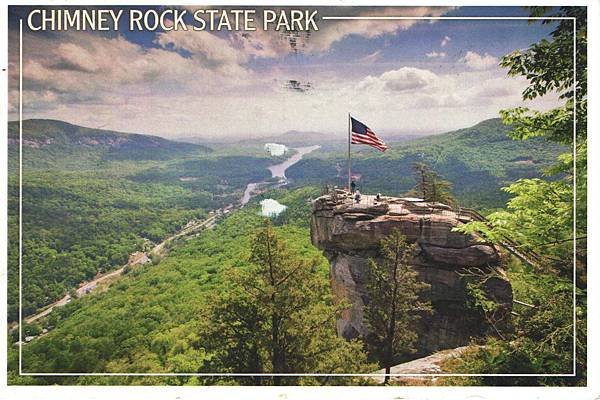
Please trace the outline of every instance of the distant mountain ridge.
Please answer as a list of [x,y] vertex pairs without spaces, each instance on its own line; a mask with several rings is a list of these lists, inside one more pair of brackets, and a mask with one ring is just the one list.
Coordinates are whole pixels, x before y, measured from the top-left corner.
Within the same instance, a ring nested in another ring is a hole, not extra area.
[[[492,118],[466,128],[392,144],[386,152],[382,153],[367,146],[352,146],[352,172],[356,176],[360,190],[375,193],[379,192],[391,195],[403,195],[415,185],[412,166],[416,161],[425,163],[454,185],[454,192],[463,205],[478,208],[503,207],[509,195],[499,188],[522,178],[540,177],[544,170],[554,164],[558,154],[567,150],[564,146],[538,138],[521,141],[511,139],[508,134],[513,128],[503,124],[501,118]],[[298,185],[322,185],[326,183],[343,187],[347,184],[346,162],[348,149],[342,144],[335,144],[321,149],[293,166],[285,174]]]
[[[179,137],[176,139],[185,142],[209,145],[214,144],[251,143],[249,144],[264,143],[276,143],[283,144],[290,147],[300,147],[309,144],[324,144],[331,145],[347,143],[347,132],[339,132],[335,134],[322,132],[290,130],[282,134],[242,139],[228,137],[220,139],[200,137],[196,136]],[[425,134],[389,134],[381,137],[386,141],[391,142],[402,142],[429,136]]]
[[[115,159],[161,159],[170,158],[176,155],[185,154],[193,152],[208,152],[213,151],[208,147],[201,145],[174,141],[157,136],[133,133],[125,133],[116,131],[83,127],[62,121],[47,119],[29,119],[23,121],[23,144],[24,148],[40,149],[49,148],[73,151],[78,147],[90,150],[96,150],[102,153],[104,158]],[[9,148],[19,144],[19,121],[9,121],[8,126],[8,138]]]

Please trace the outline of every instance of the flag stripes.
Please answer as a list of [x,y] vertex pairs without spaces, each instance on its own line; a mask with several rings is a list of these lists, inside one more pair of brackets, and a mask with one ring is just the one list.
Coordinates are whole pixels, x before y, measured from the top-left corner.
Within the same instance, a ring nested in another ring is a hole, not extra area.
[[352,128],[351,143],[354,144],[365,144],[375,148],[380,151],[385,152],[389,147],[379,138],[375,134],[372,130],[365,125],[359,121],[351,117],[351,124]]

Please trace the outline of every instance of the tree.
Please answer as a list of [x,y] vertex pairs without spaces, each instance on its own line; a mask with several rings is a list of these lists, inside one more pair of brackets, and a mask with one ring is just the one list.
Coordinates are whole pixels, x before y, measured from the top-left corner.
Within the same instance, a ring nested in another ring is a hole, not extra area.
[[416,161],[413,165],[413,171],[416,184],[412,191],[425,200],[425,201],[434,203],[438,202],[451,205],[455,203],[455,199],[451,192],[452,188],[452,183],[442,179],[437,173],[430,169],[428,165]]
[[[514,196],[509,201],[506,209],[488,216],[489,223],[472,222],[459,229],[464,232],[476,231],[488,241],[497,242],[502,236],[511,238],[523,248],[536,251],[544,261],[544,269],[535,271],[535,275],[545,277],[544,273],[551,273],[552,280],[563,286],[537,300],[538,307],[521,315],[517,324],[519,335],[509,342],[495,344],[474,357],[476,364],[487,356],[490,349],[501,355],[493,365],[486,362],[471,369],[481,373],[517,372],[513,366],[524,366],[530,373],[577,372],[575,378],[528,378],[527,384],[585,384],[586,366],[586,296],[587,172],[587,11],[585,7],[561,7],[555,16],[576,18],[561,20],[551,34],[551,40],[544,39],[523,50],[518,50],[502,58],[501,66],[508,68],[508,75],[525,77],[529,83],[522,94],[523,100],[531,100],[554,92],[565,102],[559,107],[544,112],[522,107],[501,111],[502,121],[512,127],[511,138],[518,140],[540,137],[571,147],[569,152],[558,156],[557,163],[544,172],[548,179],[522,179],[503,189]],[[530,7],[532,16],[538,17],[547,15],[551,7]],[[577,269],[576,289],[569,282],[573,272],[574,257]],[[575,351],[577,356],[574,372],[572,355]],[[573,289],[576,295],[575,305],[572,301]],[[576,238],[576,251],[573,255],[573,245]],[[542,23],[554,23],[544,19]],[[577,227],[574,233],[574,221]]]
[[[555,91],[564,102],[560,107],[542,112],[523,107],[500,111],[504,123],[513,127],[509,136],[515,140],[525,140],[535,137],[542,137],[571,147],[569,152],[559,155],[556,164],[544,172],[551,179],[522,179],[503,189],[514,196],[509,202],[507,210],[491,214],[489,218],[491,225],[485,228],[479,224],[466,225],[465,230],[477,230],[492,242],[501,232],[523,246],[536,251],[542,256],[558,275],[569,276],[573,262],[573,238],[577,236],[577,251],[578,285],[584,288],[587,264],[586,255],[587,211],[587,53],[587,20],[585,7],[561,7],[556,16],[577,18],[575,23],[571,20],[561,20],[551,35],[553,40],[544,39],[524,50],[517,50],[502,58],[500,66],[507,67],[509,76],[524,76],[530,84],[522,92],[523,100],[531,100]],[[546,7],[530,7],[532,16],[545,16],[550,9]],[[573,199],[576,193],[575,220],[578,229],[573,233]],[[576,64],[573,59],[573,41],[576,34]],[[574,123],[576,123],[576,135],[574,135]]]
[[[504,340],[494,338],[487,341],[485,346],[473,347],[458,359],[452,361],[451,371],[455,373],[478,374],[478,377],[444,379],[442,384],[459,385],[511,386],[524,385],[530,386],[541,385],[585,385],[585,356],[586,346],[585,337],[586,325],[585,320],[577,320],[577,356],[575,360],[576,377],[542,376],[546,374],[563,374],[573,372],[573,309],[571,299],[571,284],[565,280],[548,279],[548,275],[529,273],[520,273],[518,285],[524,287],[515,294],[536,307],[519,307],[517,315],[513,316],[514,334],[507,332],[508,337]],[[483,374],[531,374],[531,376],[516,377],[512,376],[483,376]],[[579,314],[585,311],[578,305],[575,311]]]
[[431,312],[431,304],[419,300],[419,294],[430,286],[418,280],[418,275],[409,264],[415,245],[409,245],[404,237],[398,230],[394,230],[387,238],[381,241],[381,261],[370,260],[370,271],[367,286],[367,292],[369,299],[365,312],[365,317],[370,333],[367,339],[370,349],[377,355],[384,367],[386,375],[384,383],[388,382],[391,367],[396,359],[400,356],[409,354],[415,351],[414,346],[417,336],[414,326],[424,312]]
[[429,189],[428,181],[430,170],[428,166],[424,163],[416,162],[412,164],[413,173],[416,184],[413,190],[417,195],[424,199]]
[[[254,237],[248,262],[230,270],[227,277],[228,284],[214,300],[207,327],[208,344],[217,354],[216,367],[224,371],[262,374],[354,372],[370,371],[361,345],[356,341],[348,342],[336,336],[335,321],[342,307],[333,305],[327,280],[317,269],[318,265],[316,259],[305,259],[289,250],[284,242],[278,238],[268,219]],[[269,377],[254,376],[252,381],[254,385],[271,384],[296,384],[303,381],[297,377],[275,376]]]
[[70,298],[70,299],[74,300],[78,298],[79,297],[76,289],[75,288],[71,288],[70,290],[69,288],[68,294]]

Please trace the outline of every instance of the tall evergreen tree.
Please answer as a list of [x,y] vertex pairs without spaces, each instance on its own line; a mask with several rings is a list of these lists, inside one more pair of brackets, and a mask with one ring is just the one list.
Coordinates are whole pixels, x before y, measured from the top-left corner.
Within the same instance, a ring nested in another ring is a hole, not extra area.
[[413,270],[409,264],[414,248],[398,230],[394,230],[389,237],[381,241],[381,261],[370,260],[370,269],[367,287],[367,292],[369,299],[365,312],[365,316],[370,332],[367,340],[372,353],[378,357],[385,370],[386,375],[384,383],[388,382],[391,367],[398,358],[409,354],[415,351],[414,347],[417,337],[415,325],[423,313],[431,311],[430,303],[419,300],[419,294],[430,286],[419,281],[417,273]]
[[[215,300],[211,315],[210,327],[213,346],[218,355],[220,366],[224,371],[264,374],[287,374],[300,373],[371,372],[373,367],[366,363],[366,356],[359,341],[348,342],[336,336],[335,321],[343,305],[333,306],[328,280],[317,270],[317,262],[313,259],[305,259],[289,250],[284,242],[278,238],[271,224],[266,220],[265,226],[256,233],[252,244],[249,264],[229,272],[229,285]],[[332,378],[303,378],[275,375],[271,377],[254,377],[253,384],[295,384],[326,379],[332,384]]]

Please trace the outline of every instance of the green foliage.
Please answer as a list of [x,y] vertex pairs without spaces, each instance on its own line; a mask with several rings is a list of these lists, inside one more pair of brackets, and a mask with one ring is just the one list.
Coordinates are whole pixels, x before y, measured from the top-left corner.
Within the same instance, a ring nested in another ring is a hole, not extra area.
[[[143,244],[142,237],[158,242],[193,218],[202,218],[205,214],[202,207],[209,205],[195,194],[180,188],[156,184],[135,184],[123,179],[115,179],[82,172],[62,172],[48,173],[33,171],[23,175],[23,315],[29,315],[39,308],[64,296],[68,289],[103,272],[125,264],[130,253],[141,248]],[[18,197],[18,180],[9,179],[9,320],[14,320],[18,314]]]
[[23,328],[23,335],[24,337],[29,336],[36,336],[42,333],[42,328],[38,323],[34,323],[28,324],[29,323],[24,323]]
[[[230,279],[231,272],[242,276],[258,266],[249,263],[252,247],[252,234],[262,226],[257,207],[249,206],[222,219],[214,229],[177,244],[159,264],[146,266],[122,277],[105,292],[93,293],[54,310],[45,324],[54,326],[50,333],[24,346],[24,371],[96,372],[227,372],[232,366],[224,355],[225,346],[217,346],[217,340],[224,341],[226,336],[215,334],[209,322],[218,298],[231,295],[230,289],[235,286]],[[277,237],[285,238],[285,247],[295,260],[312,268],[307,279],[300,281],[296,275],[288,284],[314,288],[314,292],[297,294],[311,300],[310,307],[314,314],[298,311],[294,318],[297,323],[300,313],[306,326],[297,326],[289,332],[294,335],[304,332],[294,343],[308,345],[297,353],[323,351],[304,362],[294,359],[293,368],[338,372],[371,371],[375,368],[365,362],[360,344],[337,339],[333,325],[336,307],[332,305],[327,283],[328,262],[310,243],[308,228],[290,225],[273,228]],[[180,377],[39,377],[23,384],[178,384],[252,384],[251,379]],[[298,384],[353,383],[358,381],[349,378],[303,377]],[[18,367],[18,349],[12,345],[9,349],[10,384],[23,381],[11,373]],[[306,330],[322,321],[321,317],[328,321],[309,334]]]
[[[524,50],[518,50],[504,57],[501,62],[501,66],[509,69],[509,76],[526,76],[530,84],[523,92],[523,97],[528,100],[543,96],[552,91],[558,92],[562,98],[568,99],[573,98],[573,87],[576,82],[576,92],[587,91],[587,11],[585,7],[561,7],[556,13],[549,13],[550,10],[544,7],[530,7],[532,16],[536,17],[547,16],[569,17],[577,19],[575,21],[568,19],[561,20],[556,28],[551,34],[552,40],[543,39]],[[574,34],[576,34],[576,46],[577,63],[573,63]],[[572,72],[576,67],[577,77],[577,82]],[[551,21],[544,19],[542,23],[548,23]]]
[[[558,15],[577,17],[575,26],[572,20],[562,20],[552,34],[552,40],[543,40],[522,51],[517,51],[504,57],[501,64],[509,69],[509,75],[524,75],[530,83],[522,94],[527,101],[554,91],[565,101],[563,106],[543,113],[525,108],[502,111],[503,120],[513,126],[511,137],[517,140],[540,138],[572,146],[572,151],[559,156],[557,163],[546,171],[547,175],[554,174],[554,180],[534,179],[522,179],[504,189],[512,195],[506,209],[489,215],[489,224],[471,223],[461,229],[465,232],[480,232],[487,240],[496,241],[503,236],[512,238],[525,248],[537,251],[546,263],[542,271],[519,271],[511,275],[516,298],[525,299],[536,306],[532,309],[519,310],[515,323],[515,334],[511,341],[489,341],[485,346],[463,358],[452,372],[558,374],[576,373],[576,377],[489,377],[469,378],[466,383],[488,385],[508,384],[539,385],[586,385],[586,294],[584,289],[587,263],[585,240],[577,242],[573,252],[575,235],[585,239],[587,231],[587,136],[586,125],[587,117],[586,34],[587,20],[585,7],[562,7]],[[532,14],[538,16],[545,15],[549,9],[544,7],[532,7]],[[573,274],[574,262],[577,268],[577,282],[569,282]],[[576,63],[574,63],[573,44],[573,33],[576,34]],[[573,221],[573,198],[577,202]],[[577,131],[575,137],[573,130],[576,117]],[[574,80],[573,68],[576,69],[577,81]],[[578,228],[573,232],[574,222]],[[555,277],[564,276],[565,280]]]
[[[207,294],[219,290],[223,278],[221,274],[223,270],[247,257],[249,242],[247,236],[261,221],[250,212],[239,215],[233,215],[213,231],[209,231],[172,250],[171,254],[158,265],[144,268],[141,273],[127,275],[110,287],[106,293],[95,293],[74,301],[64,307],[57,308],[51,315],[54,328],[43,338],[28,344],[24,349],[24,367],[26,371],[116,372],[172,371],[176,368],[181,368],[182,354],[190,356],[202,350],[197,316],[203,314],[208,307]],[[86,353],[94,356],[84,364],[80,363],[78,345],[85,345]]]
[[[514,319],[514,334],[505,340],[491,339],[482,346],[475,347],[461,358],[450,363],[444,367],[455,373],[496,374],[572,374],[574,360],[572,284],[564,280],[557,280],[553,276],[522,271],[511,271],[510,278],[514,285],[514,297],[533,304],[537,308],[531,308],[515,305],[518,314]],[[585,318],[585,306],[581,297],[575,309],[577,339],[575,343],[577,377],[545,377],[541,376],[521,377],[498,377],[486,376],[446,379],[441,384],[498,385],[581,385],[585,383],[585,355],[586,351],[585,338],[586,325]]]
[[480,331],[484,333],[488,332],[494,337],[506,338],[507,331],[511,329],[509,310],[505,304],[499,303],[494,297],[489,295],[488,285],[493,285],[494,280],[504,280],[506,276],[494,269],[484,269],[473,267],[462,269],[459,273],[466,282],[466,305],[469,310],[480,315],[482,321],[485,321],[485,327]]
[[[166,184],[181,186],[193,191],[207,191],[216,196],[223,196],[235,190],[243,190],[247,183],[265,180],[271,176],[267,168],[272,162],[266,157],[261,158],[245,156],[227,156],[211,157],[189,160],[178,160],[153,167],[139,172],[131,176],[132,180],[139,182],[158,182]],[[229,201],[235,202],[237,199]]]
[[[258,373],[326,373],[360,371],[365,370],[366,356],[357,342],[347,342],[335,334],[335,321],[338,310],[333,306],[328,281],[318,272],[320,260],[316,258],[306,259],[289,250],[284,242],[278,237],[267,220],[264,226],[257,232],[252,242],[248,266],[228,271],[226,284],[213,303],[206,329],[209,333],[210,348],[217,354],[217,370],[227,372]],[[254,384],[296,384],[303,381],[299,378],[278,376],[268,377],[256,376],[252,379]],[[345,363],[337,364],[341,359]]]
[[275,225],[291,225],[300,226],[308,228],[312,211],[311,200],[319,197],[320,193],[319,188],[312,186],[306,186],[289,191],[280,189],[266,192],[262,197],[268,198],[272,198],[289,207],[272,220]]
[[[507,205],[507,209],[489,215],[490,225],[485,227],[477,222],[464,227],[463,231],[479,231],[490,241],[503,235],[511,238],[525,248],[539,252],[547,263],[546,268],[564,276],[569,276],[575,256],[578,270],[578,286],[585,286],[586,255],[585,240],[577,242],[576,254],[572,254],[574,237],[585,239],[587,232],[587,134],[585,122],[587,118],[586,53],[586,20],[585,7],[562,7],[559,15],[577,17],[577,64],[573,63],[573,21],[563,20],[553,32],[551,41],[543,40],[532,45],[528,49],[512,53],[503,58],[502,65],[508,68],[510,75],[524,75],[530,83],[523,93],[523,99],[528,100],[545,95],[554,90],[566,101],[563,106],[542,113],[523,108],[502,111],[503,120],[514,128],[510,135],[515,139],[528,141],[536,137],[572,146],[571,152],[560,155],[556,164],[546,170],[546,174],[555,176],[553,180],[541,179],[523,179],[503,189],[512,196]],[[544,8],[532,8],[533,13],[547,13]],[[575,116],[577,120],[577,136],[573,132]],[[575,221],[573,217],[574,196],[576,200]],[[577,74],[577,82],[573,81],[573,67]],[[578,106],[574,112],[573,105],[576,97]],[[576,164],[573,160],[573,151],[576,156]],[[578,228],[573,232],[574,222]],[[575,186],[575,168],[577,173]]]
[[428,202],[436,203],[437,202],[445,204],[452,205],[456,203],[456,201],[451,193],[452,187],[451,183],[442,179],[435,171],[433,171],[424,163],[417,162],[413,164],[413,172],[416,185],[409,194],[414,194]]
[[[370,269],[366,288],[369,301],[365,308],[365,319],[370,331],[367,341],[370,351],[378,358],[388,374],[392,365],[415,351],[414,346],[417,339],[417,334],[414,327],[422,314],[431,311],[431,304],[419,300],[420,293],[430,286],[420,281],[416,272],[410,267],[409,262],[415,248],[407,243],[405,238],[398,230],[394,230],[389,237],[381,241],[381,247],[380,251],[382,260],[378,262],[372,259],[369,262]],[[389,376],[385,376],[385,382],[389,381]]]
[[[23,315],[30,315],[38,309],[63,297],[72,288],[94,276],[125,264],[130,253],[137,250],[148,250],[146,239],[157,244],[191,220],[205,218],[206,210],[237,202],[245,185],[268,175],[268,158],[229,156],[221,152],[220,157],[212,156],[204,146],[175,142],[157,137],[85,128],[59,121],[43,120],[26,120],[23,124],[23,294]],[[8,126],[9,136],[9,171],[8,202],[9,234],[8,267],[9,273],[8,318],[13,322],[18,316],[19,221],[18,124],[12,121]]]
[[573,195],[572,186],[562,181],[547,181],[539,179],[524,179],[504,189],[513,196],[508,202],[506,210],[498,211],[487,216],[489,223],[475,222],[460,226],[456,230],[468,233],[479,233],[485,240],[495,243],[499,243],[505,238],[511,238],[515,243],[520,243],[523,249],[535,251],[547,260],[543,267],[546,272],[557,271],[566,276],[572,271],[573,258],[572,229],[573,225],[572,204]]

